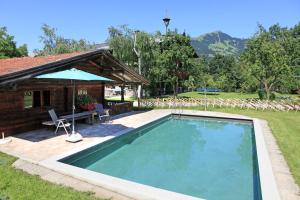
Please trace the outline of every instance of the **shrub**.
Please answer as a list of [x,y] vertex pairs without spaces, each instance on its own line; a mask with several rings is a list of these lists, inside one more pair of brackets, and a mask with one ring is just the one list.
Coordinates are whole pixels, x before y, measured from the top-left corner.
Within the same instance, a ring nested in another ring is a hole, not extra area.
[[9,197],[3,196],[5,195],[0,194],[0,200],[9,200]]
[[78,95],[76,99],[77,105],[82,106],[90,104],[96,103],[96,100],[90,96],[86,95]]
[[275,100],[276,96],[275,93],[271,92],[273,93],[271,93],[269,98],[271,99],[269,100]]
[[259,91],[258,89],[258,95],[260,100],[266,99],[266,92],[264,90],[260,89]]

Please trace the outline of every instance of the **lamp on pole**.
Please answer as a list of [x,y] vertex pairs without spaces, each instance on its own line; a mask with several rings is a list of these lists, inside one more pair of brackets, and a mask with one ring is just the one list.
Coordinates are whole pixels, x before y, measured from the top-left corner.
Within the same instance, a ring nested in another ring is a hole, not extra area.
[[[134,47],[133,49],[135,53],[138,58],[138,67],[140,76],[142,74],[141,69],[142,62],[141,57],[141,52],[137,49],[136,45],[137,47],[137,36],[140,31],[139,30],[135,30],[134,33]],[[138,107],[140,107],[140,103],[141,93],[142,87],[140,83],[138,86]]]
[[166,31],[166,35],[168,31],[168,27],[171,19],[167,16],[166,15],[163,19],[164,25],[165,23]]

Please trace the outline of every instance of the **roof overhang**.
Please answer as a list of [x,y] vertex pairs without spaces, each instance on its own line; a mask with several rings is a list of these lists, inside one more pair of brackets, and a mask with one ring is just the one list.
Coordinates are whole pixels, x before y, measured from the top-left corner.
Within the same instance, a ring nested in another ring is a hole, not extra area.
[[91,51],[77,55],[64,59],[44,64],[38,66],[30,67],[26,69],[11,73],[0,76],[0,85],[12,84],[18,82],[35,77],[35,76],[43,74],[72,68],[77,66],[84,67],[88,70],[94,67],[98,68],[99,74],[114,80],[115,84],[124,83],[137,84],[141,84],[148,85],[149,81],[117,59],[107,50],[101,49]]

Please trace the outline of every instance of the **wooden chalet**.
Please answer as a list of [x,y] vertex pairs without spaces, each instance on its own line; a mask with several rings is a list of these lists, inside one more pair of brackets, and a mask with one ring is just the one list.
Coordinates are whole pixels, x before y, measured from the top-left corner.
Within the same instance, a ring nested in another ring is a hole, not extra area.
[[[52,72],[60,71],[72,68],[75,68],[114,80],[112,84],[119,85],[124,91],[124,86],[130,84],[149,84],[147,80],[114,57],[108,50],[98,49],[98,50],[86,52],[79,52],[57,55],[34,57],[24,57],[18,58],[0,59],[0,133],[4,132],[6,136],[35,129],[40,128],[43,121],[50,119],[48,110],[52,108],[60,115],[70,113],[72,105],[72,85],[70,80],[43,80],[34,78],[35,76]],[[76,94],[87,94],[96,99],[100,103],[105,104],[104,93],[106,83],[97,81],[76,81]],[[124,100],[124,92],[121,92],[122,96],[122,100]]]

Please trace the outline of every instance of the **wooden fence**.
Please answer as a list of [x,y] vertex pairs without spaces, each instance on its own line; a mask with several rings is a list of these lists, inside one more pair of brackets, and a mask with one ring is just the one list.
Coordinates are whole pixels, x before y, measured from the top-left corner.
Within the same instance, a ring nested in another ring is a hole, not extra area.
[[300,103],[295,101],[287,100],[280,100],[272,101],[268,100],[250,99],[236,99],[206,98],[208,99],[202,98],[158,98],[154,99],[141,99],[140,103],[141,107],[148,107],[175,108],[175,107],[179,108],[190,107],[201,106],[209,108],[210,107],[214,108],[217,107],[226,107],[246,109],[264,110],[269,109],[267,110],[286,111],[294,110],[296,111],[300,111]]

